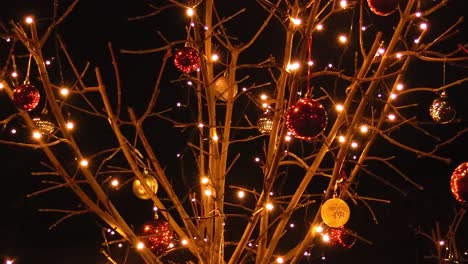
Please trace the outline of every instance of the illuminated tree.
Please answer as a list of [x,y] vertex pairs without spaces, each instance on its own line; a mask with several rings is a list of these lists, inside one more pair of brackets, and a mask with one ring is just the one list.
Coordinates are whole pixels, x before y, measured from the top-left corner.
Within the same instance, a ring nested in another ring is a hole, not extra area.
[[[81,9],[77,0],[65,8],[54,1],[51,19],[40,19],[41,13],[22,22],[14,21],[3,26],[1,86],[15,107],[1,119],[3,126],[33,134],[32,139],[13,137],[0,141],[4,144],[43,150],[45,169],[33,173],[44,178],[45,186],[29,196],[47,195],[64,187],[77,196],[82,206],[43,210],[63,214],[54,225],[80,214],[94,214],[114,236],[103,239],[103,253],[110,262],[114,261],[112,247],[128,247],[146,263],[170,262],[171,254],[183,251],[199,263],[296,263],[317,253],[313,247],[324,239],[345,246],[367,240],[346,225],[354,217],[349,208],[365,207],[375,219],[373,207],[390,202],[385,196],[361,192],[360,185],[370,178],[380,180],[382,189],[400,189],[384,177],[383,173],[397,175],[410,185],[422,189],[401,167],[409,156],[449,163],[451,157],[440,154],[444,147],[457,141],[467,130],[463,118],[457,115],[451,99],[468,80],[462,64],[468,60],[467,49],[456,33],[462,21],[454,19],[431,31],[431,23],[447,6],[449,1],[318,1],[224,1],[204,0],[170,1],[147,5],[144,13],[139,8],[129,9],[128,22],[118,28],[120,39],[108,44],[107,64],[101,58],[87,61],[80,51],[80,39],[73,39],[73,14]],[[158,216],[137,228],[127,212],[138,203],[149,206]],[[302,237],[287,236],[293,220],[302,222]],[[113,193],[130,189],[139,200],[122,199]],[[425,83],[433,72],[442,73],[443,81]],[[178,168],[173,162],[176,151],[168,152],[168,142],[177,149]],[[446,125],[443,136],[437,130]]]

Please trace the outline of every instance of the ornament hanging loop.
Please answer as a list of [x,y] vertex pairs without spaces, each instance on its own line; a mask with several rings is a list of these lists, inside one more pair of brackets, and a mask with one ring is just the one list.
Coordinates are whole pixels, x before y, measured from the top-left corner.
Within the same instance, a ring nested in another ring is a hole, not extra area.
[[24,83],[25,85],[30,84],[30,80],[29,80],[31,65],[32,58],[32,54],[30,54],[28,60],[27,70],[26,75],[24,81]]

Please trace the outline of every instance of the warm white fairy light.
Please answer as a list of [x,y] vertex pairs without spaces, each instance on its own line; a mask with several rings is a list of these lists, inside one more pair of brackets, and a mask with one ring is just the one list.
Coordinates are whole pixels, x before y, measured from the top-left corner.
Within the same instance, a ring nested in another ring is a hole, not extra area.
[[187,81],[187,85],[192,86],[193,84],[193,82],[189,80]]
[[39,131],[33,131],[32,136],[34,139],[40,139],[42,136],[41,132]]
[[299,18],[295,18],[291,17],[290,20],[291,21],[293,25],[298,26],[302,23],[301,19]]
[[213,141],[218,141],[219,139],[218,135],[216,134],[215,133],[212,137]]
[[121,248],[123,247],[123,244],[122,243],[118,243],[118,247]]
[[237,196],[242,199],[243,198],[245,197],[245,192],[241,190],[239,192],[238,190]]
[[343,44],[347,42],[348,39],[347,38],[345,35],[339,35],[338,40],[339,42]]
[[348,4],[346,0],[342,0],[340,1],[340,5],[344,10],[346,8]]
[[443,246],[444,244],[445,246],[445,242],[446,241],[443,240],[439,241],[439,245]]
[[45,63],[46,65],[50,65],[51,63],[51,61],[50,60],[46,60]]
[[89,163],[89,161],[85,159],[82,159],[80,162],[80,166],[84,167],[88,167]]
[[423,23],[420,24],[419,27],[421,30],[426,30],[428,28],[428,24],[423,22]]
[[33,17],[29,16],[25,18],[25,22],[28,24],[32,24],[34,21]]
[[383,48],[379,48],[377,52],[377,54],[382,55],[385,53],[385,49]]
[[285,141],[288,142],[292,140],[292,139],[291,135],[286,135],[285,137]]
[[314,231],[318,233],[322,233],[323,231],[323,227],[319,225],[315,227],[314,230]]
[[194,21],[193,23],[192,21],[190,24],[191,27],[194,27],[195,25]]
[[5,262],[5,264],[13,264],[14,262],[14,260],[7,259]]
[[393,100],[397,98],[397,95],[395,93],[391,93],[390,96],[391,99]]
[[254,160],[256,162],[260,162],[260,158],[259,157],[255,157]]
[[397,84],[396,88],[399,92],[400,91],[404,89],[404,85],[402,84]]
[[14,129],[11,129],[10,133],[12,134],[16,134],[17,132],[17,130],[13,128]]
[[289,228],[294,228],[295,226],[294,222],[293,224],[292,222],[289,226],[291,227]]
[[69,89],[64,87],[65,88],[61,88],[60,90],[60,94],[65,97],[69,95]]
[[328,68],[333,68],[333,64],[329,63],[328,66]]
[[244,91],[247,91],[247,89],[248,88],[244,87],[243,86],[242,91],[246,92]]
[[4,88],[4,84],[0,82],[0,90]]
[[310,60],[306,63],[310,66],[313,66],[314,65],[314,61]]
[[137,249],[140,250],[144,249],[145,247],[144,243],[142,242],[138,242],[136,246]]
[[268,99],[268,95],[264,94],[261,94],[260,97],[261,100],[265,100]]
[[421,12],[417,12],[415,13],[416,17],[421,17],[422,13]]
[[195,13],[193,9],[191,8],[187,8],[186,11],[186,15],[190,17],[192,17],[194,14]]
[[281,257],[279,257],[276,259],[276,263],[284,263],[284,259]]
[[117,178],[113,178],[115,179],[112,179],[111,184],[112,187],[118,187],[120,183],[120,182]]
[[357,148],[358,147],[358,143],[356,142],[352,142],[351,144],[351,148]]
[[72,121],[68,121],[66,124],[66,128],[69,130],[72,130],[74,127],[74,123]]
[[341,135],[338,137],[338,141],[341,143],[347,142],[346,141],[346,140],[345,136]]
[[15,71],[11,73],[11,77],[16,78],[18,77],[18,73]]
[[168,248],[174,248],[175,246],[175,244],[171,243],[169,243]]
[[298,62],[294,62],[289,64],[288,63],[286,70],[289,71],[295,71],[299,69],[300,67],[300,63]]
[[399,59],[403,56],[402,53],[396,53],[396,58]]
[[368,28],[366,26],[362,26],[361,29],[363,31],[364,31]]
[[206,188],[204,192],[205,195],[208,196],[212,196],[213,194],[212,190],[210,189],[212,188]]
[[316,28],[318,31],[322,31],[324,28],[323,24],[318,24],[316,27]]
[[416,44],[418,44],[420,40],[419,39],[415,39],[414,42]]
[[344,109],[343,105],[341,104],[336,104],[335,107],[335,109],[339,112],[343,111]]
[[324,234],[322,237],[322,240],[327,243],[330,241],[330,236],[328,234]]
[[208,177],[202,177],[201,182],[203,184],[208,184],[209,182],[210,181]]
[[199,128],[203,128],[204,126],[204,124],[203,123],[199,123],[198,126]]
[[360,130],[361,133],[367,133],[369,129],[367,125],[361,125]]
[[219,55],[217,54],[212,54],[211,58],[212,62],[213,60],[214,62],[219,60]]
[[267,103],[262,103],[262,107],[264,108],[268,108],[269,104]]
[[204,30],[208,30],[209,29],[208,26],[204,26]]
[[273,204],[271,202],[267,202],[269,203],[266,203],[265,207],[268,211],[272,211],[274,208]]
[[397,117],[393,114],[389,114],[388,117],[389,120],[394,121],[396,118]]
[[188,240],[186,239],[182,239],[181,242],[182,245],[187,245],[188,244]]

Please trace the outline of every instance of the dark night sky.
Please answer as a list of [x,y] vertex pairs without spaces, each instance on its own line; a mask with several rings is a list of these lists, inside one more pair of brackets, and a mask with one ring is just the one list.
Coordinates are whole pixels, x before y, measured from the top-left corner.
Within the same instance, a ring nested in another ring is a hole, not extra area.
[[[358,242],[350,251],[324,247],[322,251],[330,257],[326,263],[407,263],[423,263],[421,257],[430,248],[425,241],[413,233],[412,226],[420,226],[428,232],[438,220],[444,228],[453,215],[454,209],[459,207],[451,195],[449,188],[449,179],[452,171],[460,163],[468,160],[466,149],[468,139],[465,134],[456,145],[442,149],[443,153],[452,158],[453,162],[448,164],[426,159],[417,159],[412,155],[398,152],[401,167],[426,189],[422,192],[410,186],[395,176],[389,180],[406,191],[409,196],[404,196],[374,180],[362,181],[361,190],[367,194],[392,199],[392,205],[375,207],[379,224],[374,224],[368,211],[362,206],[352,208],[352,222],[350,228],[359,231],[359,235],[374,242],[374,246]],[[37,208],[66,206],[74,197],[65,192],[44,195],[28,199],[25,195],[37,189],[40,184],[38,177],[32,176],[31,172],[40,167],[41,154],[39,150],[21,149],[0,145],[2,171],[0,189],[0,260],[8,256],[18,256],[18,263],[105,263],[99,251],[101,240],[99,222],[95,217],[88,215],[75,217],[49,231],[48,226],[57,219],[56,215],[37,212]],[[146,27],[152,27],[154,35],[142,36],[141,32],[131,31],[124,22],[124,13],[137,14],[144,9],[144,1],[133,1],[140,3],[138,7],[107,1],[82,0],[74,13],[65,21],[66,29],[61,32],[71,52],[77,54],[89,54],[78,57],[78,63],[88,60],[104,68],[110,65],[107,51],[106,42],[112,40],[115,47],[129,48],[136,47],[152,47],[157,39],[156,29],[160,27],[164,29],[163,33],[171,38],[183,38],[184,16],[165,15],[161,20],[150,22],[137,22]],[[0,4],[0,20],[14,19],[21,20],[23,15],[33,13],[40,17],[50,16],[51,4],[46,0],[34,1],[21,0]],[[126,68],[133,78],[130,82],[139,93],[134,92],[125,100],[137,109],[139,100],[145,97],[143,89],[149,87],[144,78],[155,71],[154,67],[138,67],[144,70],[136,72],[134,64]],[[453,96],[461,123],[454,125],[443,125],[432,129],[437,134],[443,136],[460,128],[466,127],[468,115],[465,95],[459,90]],[[451,21],[456,17],[466,14],[466,8],[462,7],[462,0],[450,1],[451,7],[440,15],[445,18],[431,23],[435,28]],[[441,70],[412,68],[412,75],[427,76],[427,85],[435,81],[440,82]],[[165,152],[171,157],[183,147],[181,143],[172,142],[155,146],[161,152]],[[177,99],[176,94],[162,91],[162,96],[166,96],[163,104],[172,105]],[[0,109],[5,112],[13,110],[4,95],[0,95]],[[461,226],[459,237],[468,237],[468,226],[466,218]],[[447,73],[448,82],[459,74],[466,74],[466,66],[462,70]],[[467,42],[466,25],[456,41]],[[81,135],[96,136],[91,129],[81,128]],[[159,58],[150,56],[140,61],[138,66]],[[274,52],[275,47],[261,47],[261,53]],[[123,212],[138,222],[140,217],[129,212]],[[462,240],[458,243],[468,249],[468,241]],[[234,31],[246,26],[239,24],[234,26]],[[0,137],[9,137],[4,129]],[[146,211],[148,203],[138,208]],[[167,160],[173,167],[178,162]],[[431,74],[440,76],[431,80]],[[417,134],[407,135],[416,139]],[[310,263],[322,263],[317,259]],[[377,19],[376,23],[386,23]]]

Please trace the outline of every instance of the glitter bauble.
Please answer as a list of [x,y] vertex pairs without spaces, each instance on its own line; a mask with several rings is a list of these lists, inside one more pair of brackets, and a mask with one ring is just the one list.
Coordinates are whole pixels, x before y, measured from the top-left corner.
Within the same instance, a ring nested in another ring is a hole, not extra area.
[[155,219],[145,223],[142,228],[142,235],[144,236],[145,246],[157,255],[162,255],[169,249],[171,244],[173,240],[173,233],[168,222],[164,220],[160,219]]
[[40,99],[40,94],[38,90],[35,86],[28,84],[23,84],[25,85],[20,85],[14,88],[12,100],[17,108],[27,111],[30,111],[36,108],[39,103]]
[[460,203],[465,206],[468,206],[468,162],[463,162],[465,163],[460,164],[454,171],[451,177],[450,184],[451,191],[456,200]]
[[350,209],[346,202],[341,199],[337,198],[332,198],[324,202],[321,208],[321,216],[324,223],[330,227],[336,228],[341,227],[346,224],[349,219],[350,215]]
[[53,134],[55,130],[55,125],[44,116],[40,116],[42,117],[37,117],[33,118],[33,121],[34,123],[41,133],[41,134],[46,135]]
[[260,133],[264,134],[268,134],[271,132],[273,125],[273,118],[269,111],[267,111],[264,113],[258,118],[257,123],[257,127]]
[[[136,178],[133,182],[132,186],[132,190],[136,197],[143,200],[147,200],[151,198],[151,197],[146,191],[141,182],[137,179]],[[149,175],[145,175],[144,177],[147,184],[149,186],[153,193],[156,193],[158,189],[158,184],[157,180],[153,177]]]
[[323,132],[326,127],[327,123],[327,114],[325,109],[318,101],[311,99],[300,99],[297,103],[288,109],[286,113],[286,124],[289,131],[295,137],[302,139],[309,140],[313,139],[317,137]]
[[350,248],[355,244],[356,240],[356,236],[353,234],[347,232],[342,228],[331,228],[328,233],[329,237],[329,242],[346,248]]
[[237,96],[238,88],[237,84],[229,85],[229,80],[227,76],[222,76],[217,79],[216,80],[213,85],[214,87],[216,97],[221,100],[226,101],[228,96],[229,89],[233,90],[233,97]]
[[382,16],[387,16],[393,13],[398,7],[400,0],[367,0],[368,5],[371,11],[377,15]]
[[181,71],[185,73],[189,73],[197,70],[200,66],[200,57],[198,53],[194,48],[190,47],[185,47],[176,51],[174,58],[174,65]]
[[431,117],[435,122],[443,124],[448,123],[454,120],[456,116],[456,112],[455,107],[451,104],[446,96],[441,96],[441,97],[434,99],[429,109],[429,112]]

